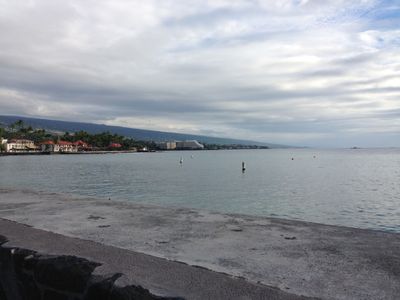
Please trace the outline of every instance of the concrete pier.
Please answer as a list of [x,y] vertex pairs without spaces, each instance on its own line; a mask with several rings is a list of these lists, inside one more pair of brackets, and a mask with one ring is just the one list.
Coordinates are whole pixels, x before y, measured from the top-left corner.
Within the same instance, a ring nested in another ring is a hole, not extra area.
[[[213,274],[269,290],[272,286],[281,293],[279,297],[289,297],[302,296],[324,299],[399,299],[400,291],[400,234],[270,218],[223,214],[179,208],[171,208],[116,201],[73,197],[55,194],[38,193],[30,191],[0,190],[0,217],[37,228],[81,240],[96,242],[105,247],[151,255],[145,257],[156,257],[202,267],[214,271]],[[154,292],[166,292],[169,288],[159,288],[145,282],[144,287]],[[24,247],[24,238],[17,235],[12,242]],[[3,221],[0,225],[0,235],[8,235]],[[255,296],[242,296],[236,299],[262,299]],[[104,259],[92,257],[87,253],[84,258],[104,261]],[[188,294],[187,299],[196,299],[195,294]],[[47,251],[46,247],[39,246],[38,250]],[[217,272],[229,274],[230,276],[219,274]],[[203,299],[215,299],[211,296]],[[79,255],[79,250],[72,255]]]

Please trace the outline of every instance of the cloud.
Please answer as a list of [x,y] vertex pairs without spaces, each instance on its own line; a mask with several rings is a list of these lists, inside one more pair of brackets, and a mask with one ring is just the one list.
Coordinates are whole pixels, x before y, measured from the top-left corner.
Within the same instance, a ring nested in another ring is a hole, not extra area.
[[50,0],[6,1],[0,3],[0,114],[14,114],[103,123],[162,130],[217,135],[281,143],[320,146],[376,145],[378,139],[388,146],[400,146],[396,128],[400,128],[398,121],[400,87],[400,27],[400,7],[395,1],[360,0],[356,1],[279,0],[203,1],[198,0],[134,1],[79,1],[55,2]]

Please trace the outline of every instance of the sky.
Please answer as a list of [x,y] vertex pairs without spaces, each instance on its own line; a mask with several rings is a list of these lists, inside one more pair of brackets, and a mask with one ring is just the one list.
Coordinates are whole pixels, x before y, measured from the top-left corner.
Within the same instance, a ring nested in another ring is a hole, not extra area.
[[318,147],[387,147],[400,146],[400,0],[178,0],[117,1],[113,0],[0,0],[0,115],[16,115],[72,121],[81,121],[156,130],[236,138],[291,145]]

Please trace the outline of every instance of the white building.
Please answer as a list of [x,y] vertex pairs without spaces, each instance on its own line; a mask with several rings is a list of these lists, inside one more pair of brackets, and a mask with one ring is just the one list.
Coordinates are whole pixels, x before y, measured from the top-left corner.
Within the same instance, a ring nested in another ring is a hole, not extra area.
[[6,142],[6,152],[33,152],[38,150],[38,148],[34,143],[33,141],[25,139],[14,139]]
[[43,152],[59,152],[60,149],[58,144],[55,144],[53,141],[49,140],[51,141],[46,141],[40,144],[41,150]]
[[204,149],[204,145],[200,144],[197,140],[188,140],[184,141],[180,141],[176,142],[176,149],[187,150],[199,150]]
[[157,145],[160,149],[165,150],[175,150],[177,146],[177,143],[174,141],[169,141],[165,142],[161,142],[157,143]]
[[59,148],[59,152],[69,153],[74,152],[78,152],[78,146],[72,143],[73,142],[64,141],[60,141],[58,142]]
[[54,143],[54,142],[50,140],[51,141],[46,141],[42,143],[41,144],[41,151],[44,152],[56,152],[69,153],[78,152],[78,144],[69,142],[67,141],[59,141],[58,143]]

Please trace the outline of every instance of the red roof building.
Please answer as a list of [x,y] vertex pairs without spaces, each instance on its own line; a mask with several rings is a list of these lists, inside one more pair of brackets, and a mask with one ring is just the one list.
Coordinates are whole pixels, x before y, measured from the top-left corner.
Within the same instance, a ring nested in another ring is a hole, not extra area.
[[117,143],[112,143],[108,146],[111,148],[120,148],[123,146],[121,144]]
[[79,140],[73,143],[74,145],[79,147],[82,148],[88,148],[89,146],[87,143],[81,140]]

